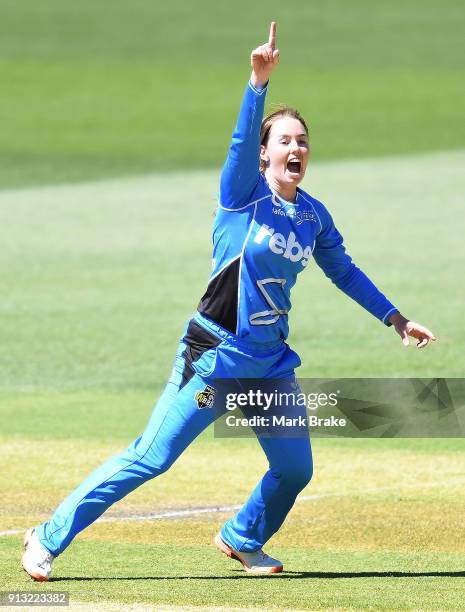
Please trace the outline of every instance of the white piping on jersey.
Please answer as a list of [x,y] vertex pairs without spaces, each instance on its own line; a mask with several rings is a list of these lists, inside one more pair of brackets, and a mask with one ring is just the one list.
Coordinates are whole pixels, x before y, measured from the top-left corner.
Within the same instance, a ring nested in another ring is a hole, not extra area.
[[253,86],[250,80],[249,79],[248,86],[258,95],[263,95],[267,90],[267,84],[262,88],[264,89],[259,90]]
[[282,204],[286,205],[284,206],[294,207],[298,206],[297,202],[290,202],[281,197],[274,191],[270,188],[271,190],[273,195],[272,196],[272,201],[276,206],[281,207]]
[[389,315],[394,312],[398,310],[397,308],[393,307],[384,315],[383,320],[382,318],[383,323],[386,323],[386,320]]
[[230,260],[222,267],[212,276],[210,278],[208,282],[209,285],[214,278],[215,278],[222,272],[231,264],[240,257],[241,257],[241,253],[239,253],[239,254]]
[[316,216],[320,225],[320,233],[322,232],[323,228],[322,223],[320,217],[317,212],[312,202],[305,197],[302,192],[302,191],[297,192],[300,194],[305,201],[311,205],[312,209]]
[[244,241],[240,255],[240,261],[238,279],[237,309],[237,314],[236,329],[235,333],[238,334],[238,330],[240,318],[240,297],[241,277],[242,265],[245,248],[252,231],[257,210],[257,206],[259,199],[255,203],[254,211],[249,230]]
[[239,208],[228,208],[224,207],[218,200],[218,207],[224,210],[232,212],[243,210],[248,207],[264,200],[271,197],[272,193],[262,197],[254,201],[250,202],[244,206]]

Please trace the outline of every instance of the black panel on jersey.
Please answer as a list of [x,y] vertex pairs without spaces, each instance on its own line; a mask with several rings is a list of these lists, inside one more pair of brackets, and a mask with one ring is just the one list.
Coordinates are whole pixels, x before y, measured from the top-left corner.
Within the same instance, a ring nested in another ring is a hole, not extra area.
[[198,311],[227,330],[234,334],[236,333],[238,310],[238,287],[239,279],[240,257],[238,257],[221,271],[218,275],[211,280],[204,295],[201,299],[198,307]]
[[187,345],[182,355],[185,361],[184,367],[182,375],[182,380],[179,389],[185,386],[195,374],[192,363],[198,360],[204,352],[218,346],[221,342],[221,340],[206,330],[195,321],[191,320],[189,324],[185,335],[183,341]]

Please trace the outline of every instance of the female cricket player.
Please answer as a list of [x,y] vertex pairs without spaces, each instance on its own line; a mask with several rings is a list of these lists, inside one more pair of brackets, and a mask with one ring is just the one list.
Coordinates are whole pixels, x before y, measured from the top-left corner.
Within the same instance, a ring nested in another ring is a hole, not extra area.
[[[347,255],[341,237],[324,205],[298,187],[304,176],[309,158],[309,140],[307,126],[297,111],[286,107],[262,121],[269,76],[279,63],[279,52],[276,48],[276,25],[272,22],[268,42],[251,52],[252,74],[246,88],[229,152],[221,176],[218,208],[213,227],[213,272],[196,313],[188,323],[179,345],[172,374],[144,432],[122,453],[103,464],[60,504],[49,521],[27,531],[22,566],[34,580],[44,581],[49,579],[53,559],[64,551],[79,532],[92,523],[114,503],[145,482],[167,470],[185,449],[215,418],[216,379],[248,378],[282,380],[285,384],[294,380],[294,369],[300,365],[300,358],[286,343],[291,290],[299,274],[313,258],[336,286],[388,326],[393,325],[405,345],[409,344],[408,335],[418,339],[418,348],[424,347],[435,337],[428,329],[403,317]],[[283,571],[282,563],[264,553],[262,547],[281,526],[299,493],[312,478],[311,447],[307,430],[298,437],[264,437],[258,439],[269,461],[269,468],[241,510],[225,524],[214,540],[220,550],[241,563],[246,571],[263,575]]]

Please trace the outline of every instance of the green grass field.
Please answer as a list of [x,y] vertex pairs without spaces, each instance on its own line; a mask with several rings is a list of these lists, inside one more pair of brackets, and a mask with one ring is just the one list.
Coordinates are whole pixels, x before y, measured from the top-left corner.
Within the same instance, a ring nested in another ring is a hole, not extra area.
[[[18,570],[19,536],[2,537],[1,562],[3,588],[43,590],[69,590],[73,602],[92,602],[92,607],[109,602],[151,604],[157,609],[163,604],[229,608],[302,609],[460,610],[464,594],[463,486],[465,481],[463,445],[436,444],[430,441],[397,447],[386,441],[363,442],[347,441],[320,441],[314,446],[318,472],[312,487],[302,494],[317,496],[297,503],[283,530],[273,539],[270,550],[286,561],[286,571],[281,576],[267,579],[251,578],[215,550],[210,541],[228,513],[203,514],[176,520],[140,521],[123,520],[129,516],[147,514],[168,509],[241,503],[265,466],[263,458],[253,442],[233,445],[206,437],[195,443],[170,473],[138,490],[110,512],[113,522],[95,523],[55,564],[55,580],[46,585],[34,585]],[[5,483],[2,505],[12,509],[1,518],[4,525],[17,527],[45,517],[50,506],[60,499],[63,489],[79,481],[82,473],[97,465],[101,459],[118,450],[122,444],[97,442],[83,435],[70,441],[50,439],[40,449],[37,440],[21,438],[6,443],[7,467],[16,477],[13,484]],[[20,444],[36,468],[17,460]],[[219,474],[227,474],[227,489]]]
[[[1,589],[68,590],[75,610],[166,609],[460,610],[465,597],[465,541],[463,529],[465,446],[463,439],[314,440],[315,477],[267,549],[286,563],[284,574],[266,579],[249,577],[211,545],[214,534],[232,511],[215,512],[212,507],[241,504],[267,466],[256,441],[217,439],[207,430],[169,472],[130,495],[84,533],[54,565],[54,582],[33,585],[19,567],[23,529],[46,519],[66,493],[103,460],[124,448],[140,433],[168,377],[180,333],[203,292],[210,272],[210,233],[219,173],[245,80],[249,50],[266,36],[269,19],[278,20],[282,63],[270,90],[269,103],[285,101],[299,106],[311,125],[313,156],[303,187],[328,205],[354,259],[405,314],[430,326],[439,341],[424,351],[403,348],[399,338],[332,287],[314,264],[294,289],[289,341],[302,357],[301,377],[463,377],[465,369],[463,311],[465,152],[463,31],[465,10],[459,1],[433,2],[330,2],[297,5],[234,3],[155,3],[144,0],[108,3],[84,1],[72,7],[57,1],[4,0],[0,9],[0,74],[3,85],[0,101],[0,293],[0,449],[0,555]],[[183,517],[150,519],[146,516],[185,510]]]
[[282,52],[281,65],[273,79],[268,102],[297,105],[309,122],[315,159],[366,157],[464,147],[465,61],[463,37],[465,14],[461,0],[400,0],[372,2],[368,0],[330,0],[323,3],[304,2],[295,7],[271,0],[264,6],[241,0],[231,3],[208,0],[192,3],[175,0],[166,4],[144,0],[115,0],[110,4],[97,0],[82,0],[74,8],[59,0],[3,0],[0,11],[0,77],[2,82],[0,148],[0,185],[17,186],[151,171],[218,168],[225,154],[243,88],[249,75],[248,60],[251,48],[266,40],[270,19],[278,21],[278,42]]
[[[154,176],[1,192],[1,225],[9,228],[2,248],[3,292],[1,431],[2,458],[0,532],[14,530],[0,539],[0,559],[5,588],[69,589],[72,601],[104,605],[129,603],[178,606],[298,609],[457,609],[465,594],[462,527],[465,475],[465,445],[463,440],[315,440],[316,475],[281,532],[270,542],[272,552],[286,560],[286,572],[272,582],[247,577],[211,546],[211,539],[228,513],[202,513],[169,520],[134,520],[134,516],[241,503],[266,467],[255,440],[219,440],[207,431],[169,473],[143,487],[109,512],[117,521],[94,524],[56,563],[54,583],[32,586],[19,569],[21,530],[46,518],[61,498],[101,461],[125,447],[142,429],[169,373],[177,338],[208,278],[209,232],[217,173],[203,171],[172,177]],[[426,351],[403,348],[397,336],[338,293],[313,265],[295,292],[290,341],[303,357],[302,376],[460,376],[463,372],[462,290],[455,285],[463,265],[464,220],[459,207],[465,180],[460,173],[465,154],[456,152],[403,158],[315,163],[305,186],[330,202],[355,259],[411,314],[432,326],[440,340]],[[443,221],[437,218],[437,202],[446,195],[448,212]],[[172,230],[181,219],[187,233]],[[420,218],[422,231],[412,231]],[[454,227],[446,233],[453,215]]]

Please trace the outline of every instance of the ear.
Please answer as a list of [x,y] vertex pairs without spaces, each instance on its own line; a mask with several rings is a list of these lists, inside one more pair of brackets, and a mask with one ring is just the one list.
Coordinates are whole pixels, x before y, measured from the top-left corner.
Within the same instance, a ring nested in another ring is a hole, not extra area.
[[266,148],[264,145],[260,145],[260,157],[262,161],[267,162],[269,161],[267,157],[266,156]]

